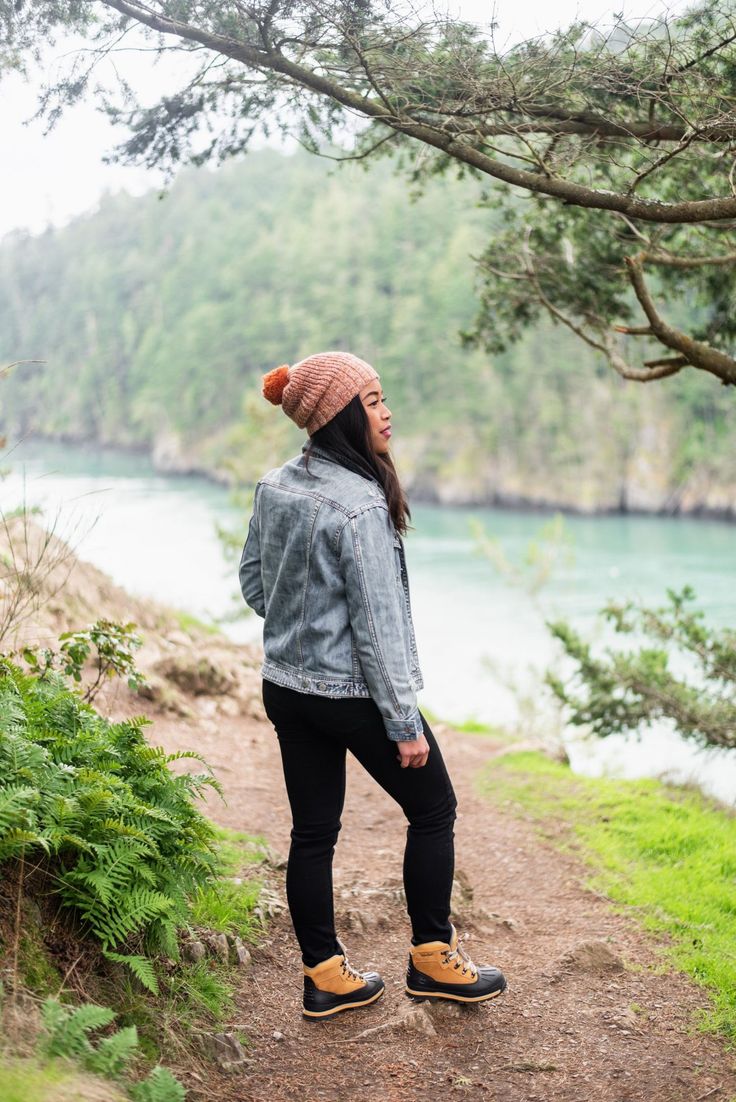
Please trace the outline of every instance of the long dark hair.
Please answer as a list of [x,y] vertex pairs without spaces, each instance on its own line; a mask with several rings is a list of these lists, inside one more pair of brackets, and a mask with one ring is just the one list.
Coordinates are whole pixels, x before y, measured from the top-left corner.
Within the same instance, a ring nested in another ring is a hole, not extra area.
[[333,455],[336,461],[366,478],[377,480],[384,492],[391,518],[396,529],[402,535],[406,534],[411,513],[392,459],[389,455],[379,453],[373,448],[369,422],[360,395],[356,395],[342,410],[323,426],[311,435],[304,453],[307,470],[312,443]]

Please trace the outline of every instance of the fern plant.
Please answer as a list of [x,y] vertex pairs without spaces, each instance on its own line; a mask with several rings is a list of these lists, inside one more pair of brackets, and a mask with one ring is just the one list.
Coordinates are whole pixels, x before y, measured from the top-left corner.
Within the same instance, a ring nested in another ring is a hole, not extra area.
[[[55,998],[47,998],[42,1005],[42,1019],[44,1030],[39,1046],[41,1053],[49,1057],[60,1057],[73,1060],[95,1075],[120,1081],[126,1072],[138,1046],[138,1034],[135,1026],[123,1027],[96,1040],[92,1035],[114,1022],[115,1014],[111,1009],[93,1004],[84,1004],[74,1008],[62,1005]],[[184,1102],[185,1092],[183,1087],[168,1069],[157,1067],[141,1082],[126,1085],[127,1093],[134,1102]]]
[[208,786],[222,792],[211,771],[173,773],[171,763],[184,757],[205,762],[194,750],[170,754],[148,744],[143,733],[150,720],[143,715],[115,723],[98,714],[56,671],[25,672],[7,656],[0,656],[0,861],[34,855],[45,860],[51,881],[64,906],[72,908],[88,933],[98,940],[109,958],[127,963],[146,987],[155,991],[155,975],[143,962],[145,955],[162,952],[178,960],[177,931],[190,923],[190,901],[198,890],[212,883],[220,872],[213,826],[194,804]]

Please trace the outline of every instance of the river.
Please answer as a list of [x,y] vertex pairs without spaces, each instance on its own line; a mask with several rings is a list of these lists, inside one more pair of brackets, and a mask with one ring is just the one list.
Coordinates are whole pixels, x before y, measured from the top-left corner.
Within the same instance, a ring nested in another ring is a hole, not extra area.
[[[607,599],[631,597],[662,605],[666,587],[693,586],[708,622],[722,627],[736,623],[736,525],[708,520],[643,516],[565,517],[564,528],[572,547],[572,559],[558,562],[535,602],[522,585],[512,584],[480,550],[469,523],[480,522],[511,562],[519,562],[548,519],[536,513],[485,508],[453,508],[413,504],[413,529],[405,539],[415,626],[425,685],[418,703],[447,721],[476,721],[513,727],[524,736],[555,728],[553,703],[539,686],[540,671],[556,658],[557,650],[544,625],[544,617],[562,616],[587,635],[600,630],[596,612]],[[147,458],[112,449],[95,449],[28,439],[9,443],[0,463],[9,473],[0,483],[1,508],[37,505],[58,534],[73,545],[78,555],[107,571],[115,582],[140,595],[148,595],[215,622],[235,641],[262,641],[262,622],[245,608],[237,583],[237,564],[227,562],[214,526],[219,524],[245,537],[248,517],[233,506],[228,490],[202,477],[158,475]],[[676,783],[693,783],[725,803],[736,804],[736,752],[701,751],[662,725],[641,735],[590,741],[566,731],[563,736],[573,769],[581,773],[661,777]]]

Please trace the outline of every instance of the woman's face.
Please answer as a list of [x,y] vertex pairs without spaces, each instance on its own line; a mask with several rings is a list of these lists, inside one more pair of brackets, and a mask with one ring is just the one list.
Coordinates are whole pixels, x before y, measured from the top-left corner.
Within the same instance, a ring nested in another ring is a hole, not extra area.
[[359,393],[369,422],[373,446],[378,454],[385,454],[389,452],[391,413],[390,409],[386,406],[381,386],[380,379],[372,380],[363,387]]

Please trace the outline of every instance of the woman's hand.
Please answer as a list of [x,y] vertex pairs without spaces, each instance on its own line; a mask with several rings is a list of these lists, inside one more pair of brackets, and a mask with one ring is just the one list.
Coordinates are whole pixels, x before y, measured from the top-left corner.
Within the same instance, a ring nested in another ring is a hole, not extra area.
[[400,762],[402,768],[410,767],[417,768],[424,766],[426,764],[430,748],[424,734],[423,734],[416,739],[397,741],[396,745],[399,751],[397,758]]

